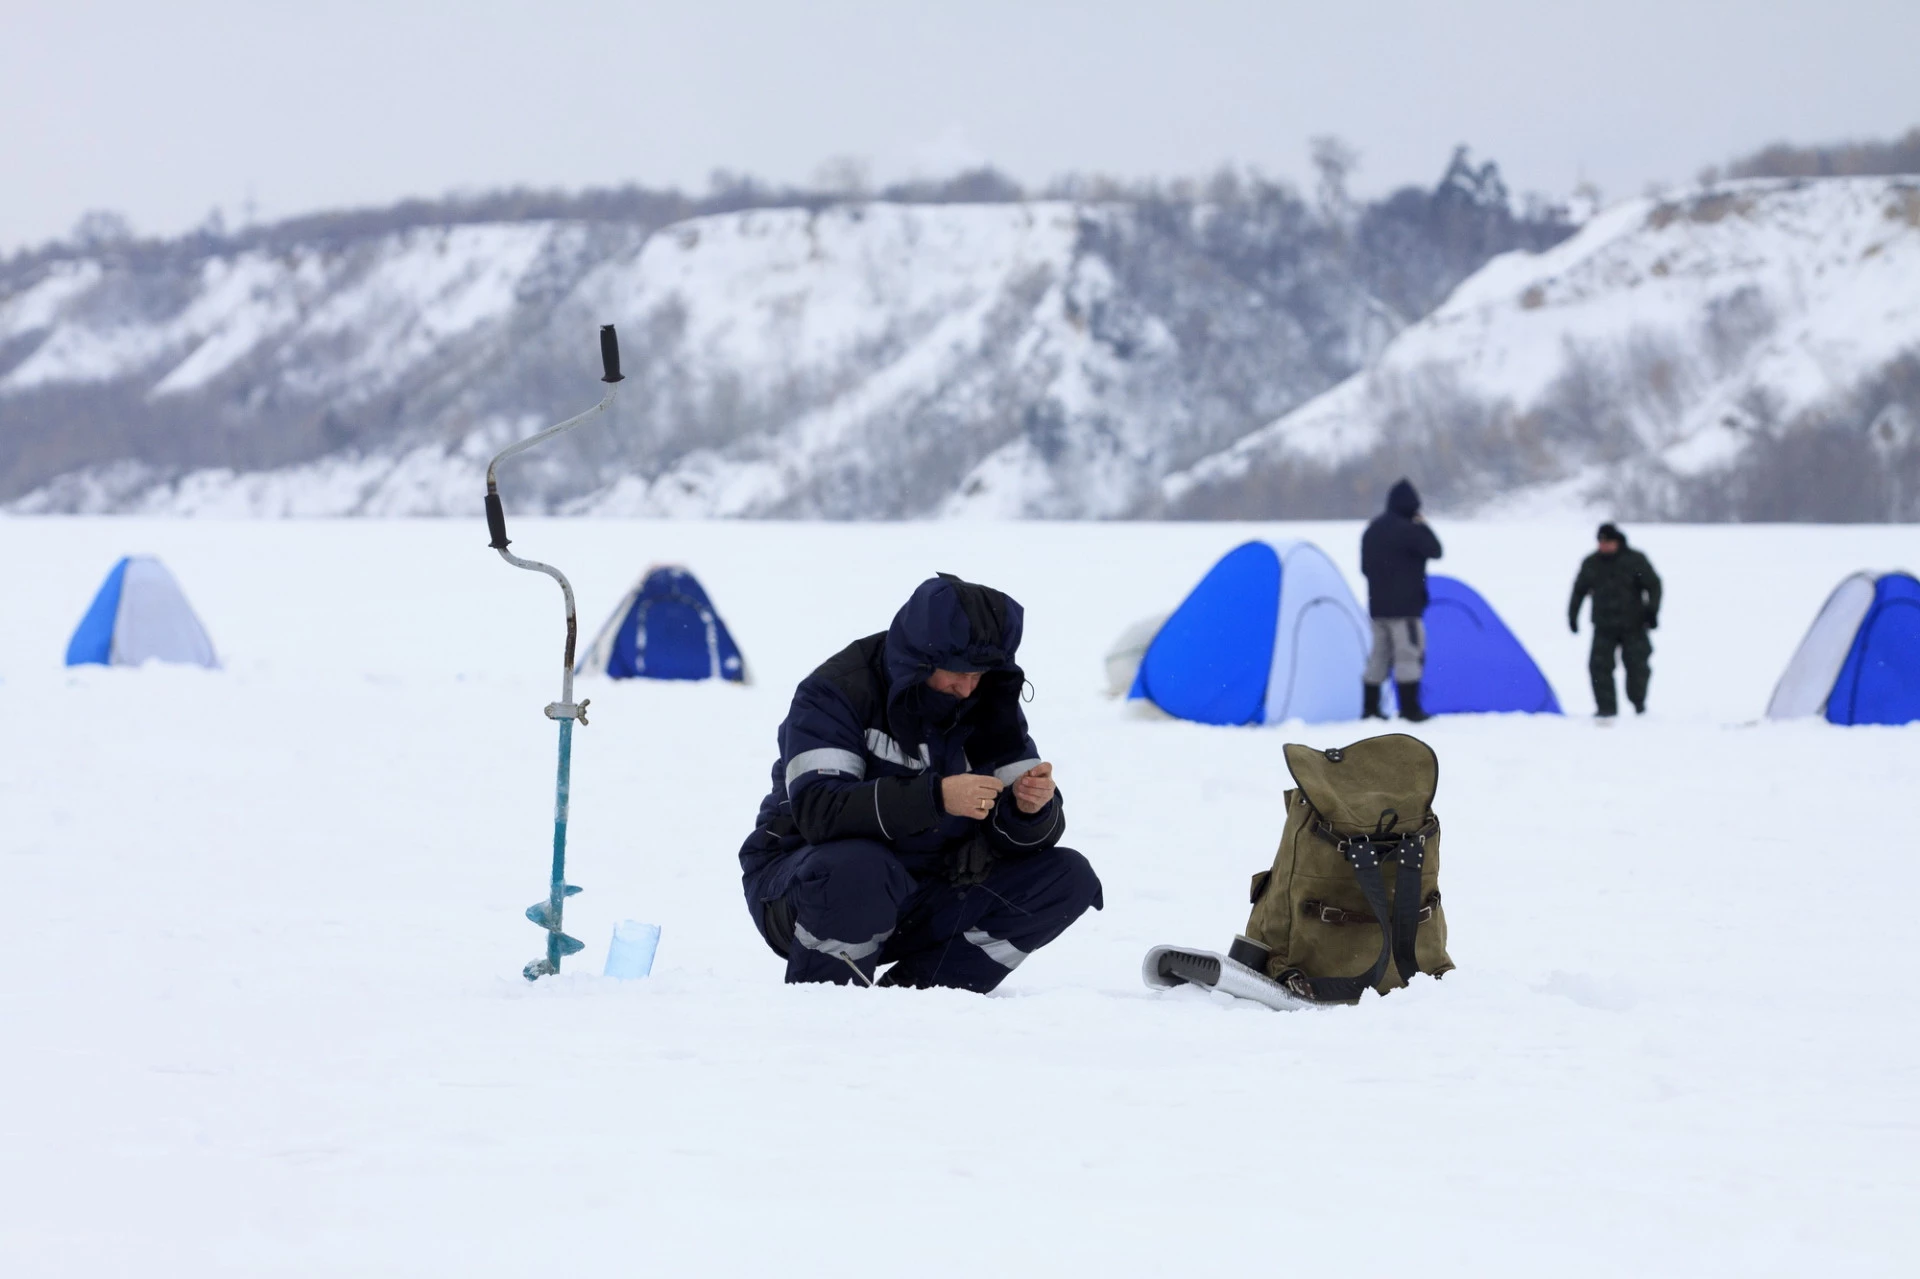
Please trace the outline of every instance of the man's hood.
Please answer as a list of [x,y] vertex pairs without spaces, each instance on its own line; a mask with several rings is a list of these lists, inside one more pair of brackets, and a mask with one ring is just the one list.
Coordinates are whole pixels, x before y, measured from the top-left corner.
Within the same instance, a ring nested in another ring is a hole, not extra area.
[[1392,487],[1387,498],[1386,508],[1389,513],[1405,518],[1410,518],[1421,509],[1421,501],[1414,487],[1409,480],[1403,478]]
[[1018,669],[1015,662],[1025,617],[1021,606],[1005,593],[942,573],[921,583],[893,620],[887,634],[885,654],[891,692],[897,694],[910,686],[922,683],[936,668],[965,673]]
[[886,636],[885,660],[889,683],[889,719],[903,709],[925,724],[949,722],[968,704],[925,686],[925,680],[936,668],[959,672],[1002,672],[1017,682],[1024,678],[1015,660],[1022,633],[1024,613],[1020,604],[1002,592],[944,573],[923,582],[895,616]]

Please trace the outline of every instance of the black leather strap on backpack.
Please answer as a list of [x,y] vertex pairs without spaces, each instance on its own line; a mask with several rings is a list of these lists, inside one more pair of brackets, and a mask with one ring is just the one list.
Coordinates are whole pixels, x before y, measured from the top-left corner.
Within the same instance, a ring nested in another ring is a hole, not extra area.
[[1402,838],[1399,845],[1391,935],[1393,957],[1402,981],[1409,981],[1418,970],[1415,951],[1422,901],[1421,885],[1427,832],[1423,830]]
[[1293,991],[1316,1002],[1356,1002],[1366,990],[1378,984],[1391,959],[1405,980],[1418,970],[1414,955],[1422,906],[1421,883],[1426,841],[1432,825],[1397,839],[1388,855],[1398,859],[1393,906],[1387,904],[1385,880],[1380,868],[1382,849],[1367,835],[1340,837],[1322,822],[1312,824],[1313,834],[1332,842],[1354,871],[1356,882],[1381,928],[1381,951],[1367,972],[1354,977],[1313,977],[1294,969],[1278,978]]

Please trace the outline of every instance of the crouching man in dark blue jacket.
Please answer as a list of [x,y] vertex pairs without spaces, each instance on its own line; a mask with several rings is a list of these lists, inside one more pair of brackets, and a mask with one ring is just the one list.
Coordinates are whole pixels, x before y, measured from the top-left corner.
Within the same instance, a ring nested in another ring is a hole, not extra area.
[[1034,951],[1054,940],[1085,911],[1103,906],[1100,881],[1082,854],[1057,846],[1065,827],[1061,796],[1028,731],[1020,700],[1025,675],[1014,662],[1024,623],[1020,604],[998,591],[943,574],[922,583],[885,632],[857,640],[801,682],[780,732],[770,792],[740,853],[747,904],[764,939],[787,961],[786,980],[991,990]]

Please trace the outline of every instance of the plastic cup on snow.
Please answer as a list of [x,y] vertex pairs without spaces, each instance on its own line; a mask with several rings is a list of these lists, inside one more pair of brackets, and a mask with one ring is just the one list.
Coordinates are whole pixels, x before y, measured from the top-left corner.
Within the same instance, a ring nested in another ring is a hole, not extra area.
[[623,979],[641,978],[649,975],[657,947],[661,929],[658,925],[628,920],[615,925],[604,969],[605,976]]

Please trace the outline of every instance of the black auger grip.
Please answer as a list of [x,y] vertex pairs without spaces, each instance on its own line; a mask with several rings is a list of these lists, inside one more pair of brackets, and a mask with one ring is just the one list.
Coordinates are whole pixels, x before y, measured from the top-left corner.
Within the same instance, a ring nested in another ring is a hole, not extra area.
[[505,527],[504,512],[500,497],[497,492],[489,492],[485,498],[486,517],[491,538],[489,545],[492,549],[505,550],[509,545]]
[[615,326],[611,324],[600,326],[600,342],[604,373],[603,381],[607,383],[617,383],[623,379],[620,367],[619,349]]

